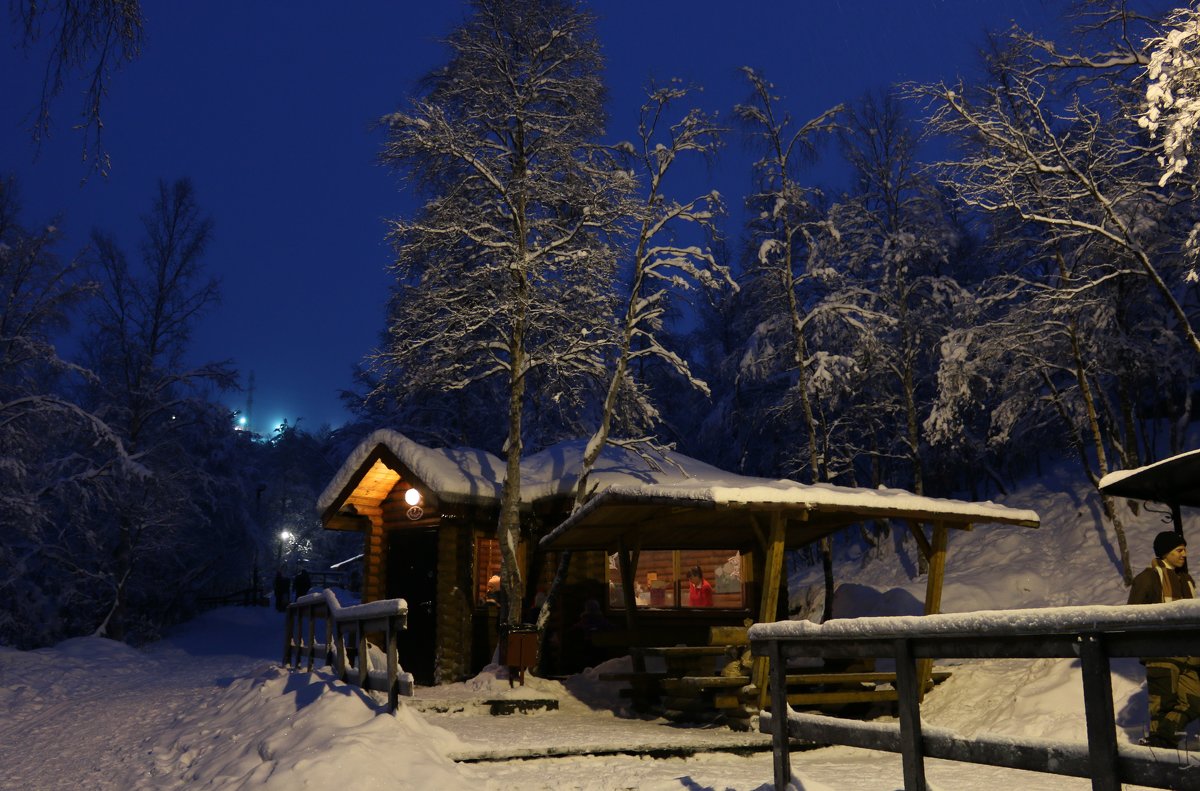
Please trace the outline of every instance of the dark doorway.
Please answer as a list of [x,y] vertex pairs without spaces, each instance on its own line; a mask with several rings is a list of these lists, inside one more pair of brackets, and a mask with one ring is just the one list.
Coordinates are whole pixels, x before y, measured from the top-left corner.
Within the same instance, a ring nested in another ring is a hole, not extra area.
[[389,530],[387,544],[387,598],[404,598],[408,605],[407,630],[399,636],[398,645],[399,662],[405,671],[412,673],[416,683],[429,686],[434,684],[434,674],[436,627],[436,579],[438,536],[436,530]]

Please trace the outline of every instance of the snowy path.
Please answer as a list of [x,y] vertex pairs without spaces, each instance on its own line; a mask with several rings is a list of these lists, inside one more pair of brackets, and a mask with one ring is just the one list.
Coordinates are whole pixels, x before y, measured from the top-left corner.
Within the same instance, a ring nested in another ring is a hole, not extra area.
[[14,784],[6,778],[37,778],[37,790],[71,789],[124,790],[139,787],[159,774],[172,772],[173,766],[165,765],[160,750],[155,749],[156,739],[173,727],[182,714],[193,711],[218,689],[218,679],[255,670],[243,657],[233,663],[222,659],[160,661],[141,659],[124,673],[98,672],[95,666],[64,671],[64,676],[82,676],[38,690],[17,691],[17,700],[8,700],[4,729],[0,730],[0,788],[5,789],[29,789],[21,780]]
[[[393,715],[381,714],[381,704],[322,673],[288,672],[277,665],[283,618],[272,612],[229,607],[206,615],[143,652],[106,640],[80,639],[31,653],[0,649],[0,788],[4,791],[195,791],[369,788],[427,791],[538,789],[768,791],[773,776],[771,751],[731,752],[732,748],[764,744],[766,736],[717,728],[680,728],[661,720],[622,719],[601,704],[611,692],[581,676],[568,681],[570,691],[554,681],[533,679],[527,689],[510,690],[506,682],[486,674],[459,684],[423,690],[426,697],[479,702],[497,697],[555,695],[560,711],[492,717],[483,706],[465,706],[451,714],[423,713],[410,701]],[[981,728],[1012,733],[1073,735],[1081,727],[1075,670],[1068,661],[1027,666],[995,662],[961,666],[928,702],[929,722],[967,733]],[[900,755],[839,747],[793,752],[793,769],[803,791],[894,791],[902,787]],[[926,764],[931,788],[976,791],[1011,788],[1027,791],[1086,791],[1090,781],[932,760]],[[668,748],[715,751],[666,758],[616,753],[622,749],[657,752]],[[1122,700],[1137,686],[1134,678],[1117,684]],[[567,757],[513,758],[558,752]]]
[[0,731],[0,789],[49,791],[83,789],[123,791],[142,786],[155,776],[173,773],[176,767],[166,763],[156,743],[163,733],[169,732],[180,718],[201,707],[232,678],[261,670],[270,660],[239,655],[191,655],[179,650],[144,653],[109,641],[79,640],[60,645],[54,652],[0,652],[0,703],[6,713]]

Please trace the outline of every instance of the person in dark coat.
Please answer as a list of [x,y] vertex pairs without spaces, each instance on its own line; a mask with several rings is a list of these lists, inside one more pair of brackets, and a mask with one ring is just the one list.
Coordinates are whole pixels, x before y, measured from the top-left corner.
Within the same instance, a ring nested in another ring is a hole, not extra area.
[[296,597],[298,599],[308,593],[311,586],[311,578],[307,569],[301,569],[293,581]]
[[[1150,746],[1174,749],[1178,747],[1178,735],[1185,730],[1189,723],[1200,718],[1200,657],[1178,656],[1141,659],[1146,669],[1150,722],[1150,728],[1146,743]],[[1128,604],[1154,604],[1195,598],[1195,584],[1186,570],[1186,543],[1182,536],[1172,531],[1165,531],[1157,534],[1153,545],[1155,557],[1150,566],[1134,578],[1128,600]]]
[[291,585],[290,581],[282,572],[282,570],[277,570],[274,579],[273,585],[276,610],[283,612],[287,607],[290,600],[290,591]]

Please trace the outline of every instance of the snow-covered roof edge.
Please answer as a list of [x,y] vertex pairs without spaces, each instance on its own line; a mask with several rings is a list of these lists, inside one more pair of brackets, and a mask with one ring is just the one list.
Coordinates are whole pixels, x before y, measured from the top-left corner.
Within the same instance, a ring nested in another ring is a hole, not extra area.
[[[633,452],[612,446],[605,448],[590,479],[600,492],[567,522],[572,523],[608,499],[662,499],[715,503],[760,503],[766,505],[788,505],[811,509],[838,509],[857,508],[880,512],[926,512],[955,516],[978,524],[993,521],[1037,524],[1040,520],[1036,512],[999,505],[989,501],[971,502],[921,496],[899,489],[862,489],[823,484],[808,485],[785,479],[756,478],[728,472],[681,454],[671,453],[656,470]],[[504,476],[504,461],[493,455],[477,449],[434,449],[418,444],[397,431],[382,428],[367,436],[350,454],[318,500],[318,512],[324,513],[379,446],[384,446],[443,501],[488,504],[499,502]],[[569,494],[575,483],[583,447],[582,441],[563,442],[522,461],[521,501],[528,504],[550,496]]]
[[1104,489],[1126,479],[1156,468],[1177,463],[1181,459],[1200,455],[1200,448],[1163,459],[1157,462],[1137,468],[1112,471],[1101,478],[1097,488]]
[[346,488],[352,478],[380,446],[386,447],[423,484],[441,500],[449,502],[486,504],[498,502],[503,481],[504,463],[497,457],[485,451],[467,448],[435,449],[416,443],[397,431],[389,429],[379,429],[364,438],[348,456],[317,500],[317,512],[323,514]]
[[973,524],[1004,523],[1038,526],[1041,518],[1033,510],[1013,508],[988,501],[972,502],[922,496],[898,489],[866,489],[836,486],[831,484],[802,484],[786,479],[754,479],[737,476],[739,480],[735,485],[725,485],[721,482],[701,479],[658,485],[612,485],[605,488],[540,541],[548,545],[599,508],[613,501],[656,503],[708,503],[713,505],[768,506],[786,506],[808,510],[858,510],[886,517],[889,512],[900,516],[921,513],[960,518]]

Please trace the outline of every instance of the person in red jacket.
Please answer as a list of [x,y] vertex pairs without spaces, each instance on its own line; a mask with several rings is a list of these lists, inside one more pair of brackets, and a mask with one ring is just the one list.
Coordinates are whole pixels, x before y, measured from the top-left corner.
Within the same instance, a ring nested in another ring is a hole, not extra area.
[[689,605],[693,607],[713,607],[713,589],[708,581],[704,579],[700,566],[694,566],[689,573]]
[[[1178,735],[1184,731],[1189,723],[1200,718],[1200,658],[1186,656],[1146,658],[1142,660],[1146,668],[1150,721],[1150,731],[1145,743],[1150,746],[1174,749],[1178,747]],[[1128,604],[1153,604],[1195,598],[1195,584],[1186,570],[1186,541],[1172,530],[1157,534],[1153,544],[1155,557],[1150,566],[1134,577],[1128,600]]]

